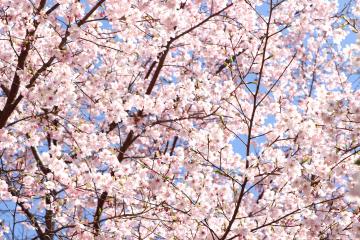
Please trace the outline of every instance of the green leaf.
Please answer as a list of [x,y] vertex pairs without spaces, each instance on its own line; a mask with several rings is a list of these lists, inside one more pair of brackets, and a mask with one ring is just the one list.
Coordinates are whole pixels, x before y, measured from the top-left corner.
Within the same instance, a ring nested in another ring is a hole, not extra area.
[[225,173],[223,173],[219,170],[215,170],[215,173],[220,174],[218,175],[227,176],[223,174]]
[[355,161],[355,165],[360,166],[360,158],[359,158]]

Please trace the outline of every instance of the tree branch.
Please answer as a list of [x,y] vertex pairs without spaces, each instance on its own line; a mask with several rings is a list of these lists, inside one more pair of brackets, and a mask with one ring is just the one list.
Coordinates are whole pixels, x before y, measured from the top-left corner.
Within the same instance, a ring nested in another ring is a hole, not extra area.
[[79,27],[85,23],[88,19],[101,5],[101,4],[105,2],[105,0],[100,0],[84,17],[77,23],[78,28]]
[[[183,36],[189,33],[202,25],[207,22],[212,18],[219,15],[233,5],[233,3],[230,3],[229,5],[217,12],[211,15],[199,23],[185,31],[178,35],[173,38],[170,38],[165,47],[165,49],[161,54],[158,65],[157,66],[153,76],[147,89],[146,92],[147,95],[150,95],[154,87],[159,76],[161,70],[164,65],[165,60],[171,46],[171,44]],[[152,70],[152,69],[153,68],[149,69]]]
[[98,199],[98,202],[97,207],[95,212],[93,225],[95,232],[95,236],[98,236],[100,231],[100,219],[103,209],[103,207],[106,201],[108,194],[105,190]]

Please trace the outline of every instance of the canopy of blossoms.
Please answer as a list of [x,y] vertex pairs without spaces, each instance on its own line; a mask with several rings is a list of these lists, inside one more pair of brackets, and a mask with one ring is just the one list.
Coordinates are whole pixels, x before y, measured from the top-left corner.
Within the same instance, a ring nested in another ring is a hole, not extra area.
[[0,0],[0,239],[127,239],[179,240],[188,239],[225,240],[280,239],[360,239],[360,167],[353,163],[359,161],[360,139],[359,42],[344,43],[348,36],[359,36],[360,1],[350,0],[340,5],[337,0],[129,0]]

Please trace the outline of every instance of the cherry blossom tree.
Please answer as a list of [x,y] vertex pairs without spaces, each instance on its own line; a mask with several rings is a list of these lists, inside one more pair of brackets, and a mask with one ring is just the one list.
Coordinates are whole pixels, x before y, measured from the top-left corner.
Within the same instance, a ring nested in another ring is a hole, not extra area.
[[240,239],[360,239],[360,168],[354,164],[359,159],[360,141],[359,43],[342,44],[347,35],[359,33],[360,2],[351,0],[341,5],[335,0],[228,0],[0,0],[0,230],[1,239],[59,239],[202,239],[223,240]]

